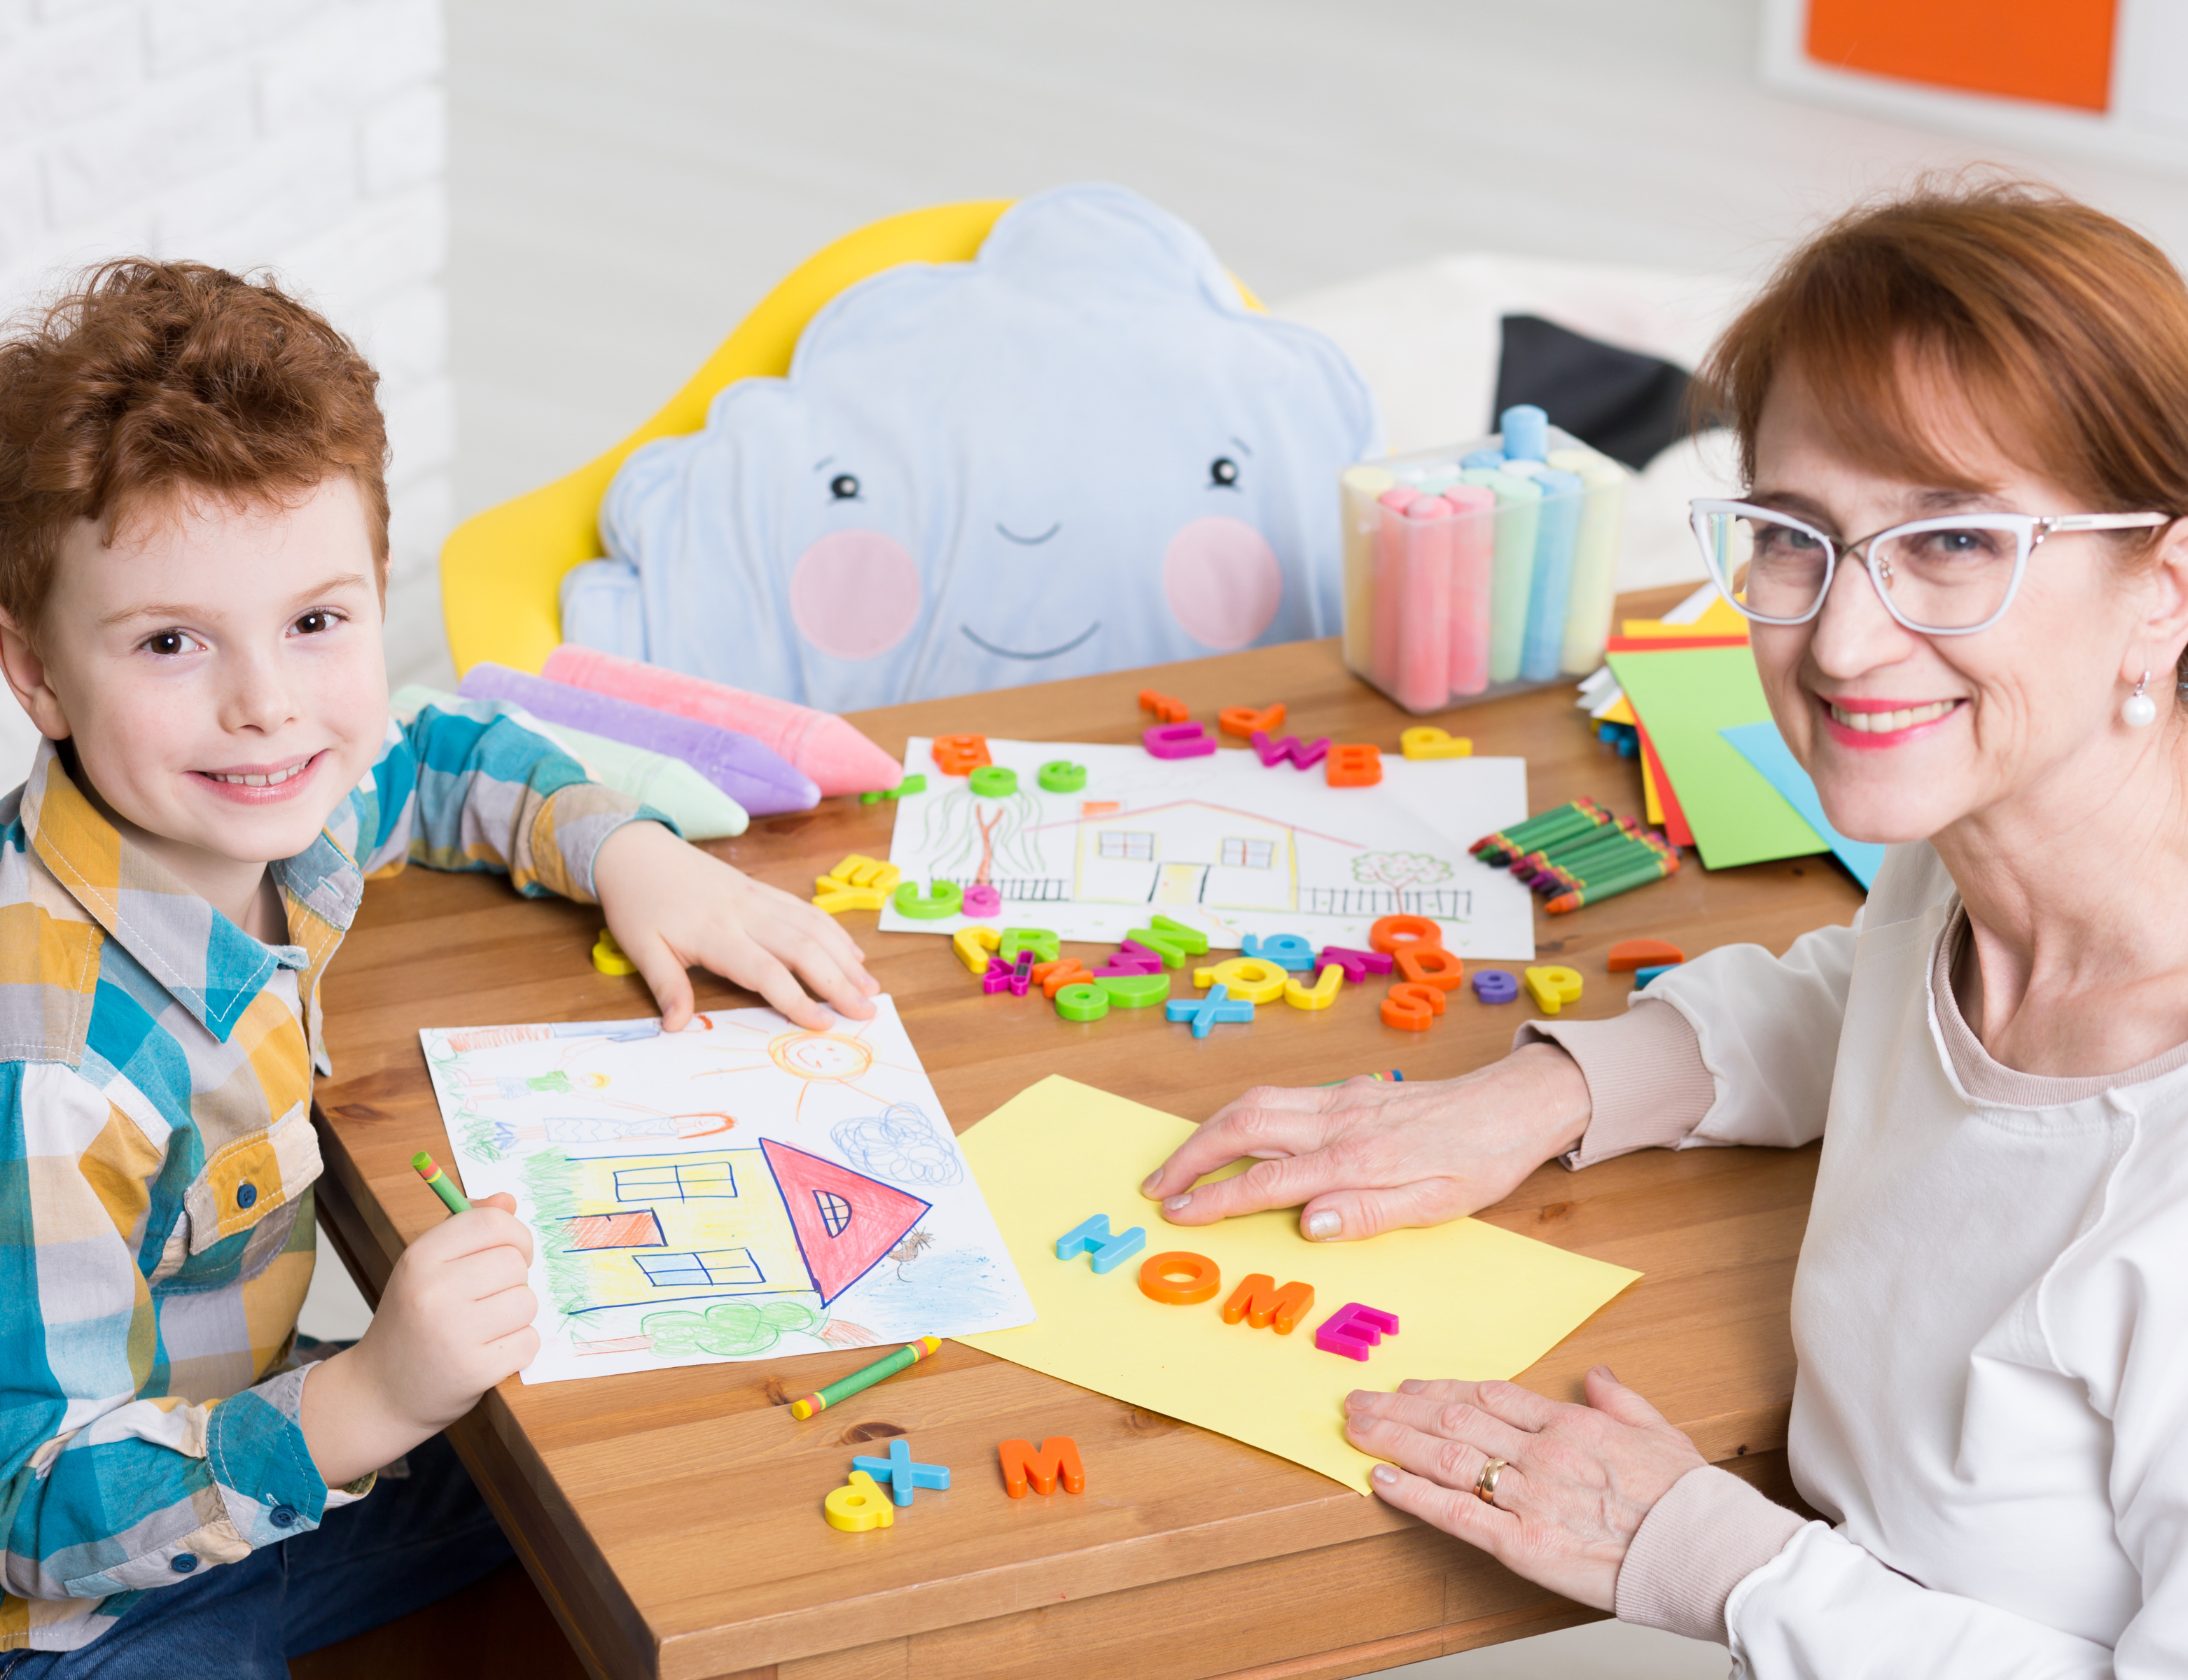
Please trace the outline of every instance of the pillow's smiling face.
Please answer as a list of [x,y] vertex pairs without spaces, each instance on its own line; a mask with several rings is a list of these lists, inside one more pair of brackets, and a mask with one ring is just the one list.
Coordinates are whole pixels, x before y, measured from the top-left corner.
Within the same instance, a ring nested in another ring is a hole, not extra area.
[[[741,381],[718,397],[704,432],[649,446],[629,462],[603,509],[611,547],[639,567],[646,593],[650,658],[837,709],[1074,675],[1334,632],[1337,627],[1335,474],[1373,443],[1373,404],[1335,348],[1305,330],[1248,313],[1191,230],[1117,189],[1069,189],[1008,211],[973,264],[892,269],[837,297],[808,328],[789,380]],[[721,614],[751,624],[725,646]]]

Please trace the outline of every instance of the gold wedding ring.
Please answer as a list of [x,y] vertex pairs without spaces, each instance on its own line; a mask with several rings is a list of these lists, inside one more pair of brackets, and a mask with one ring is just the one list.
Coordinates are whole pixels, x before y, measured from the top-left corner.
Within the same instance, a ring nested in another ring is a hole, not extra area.
[[1492,1457],[1486,1460],[1475,1484],[1473,1492],[1482,1502],[1493,1505],[1495,1491],[1502,1473],[1508,1466],[1508,1461]]

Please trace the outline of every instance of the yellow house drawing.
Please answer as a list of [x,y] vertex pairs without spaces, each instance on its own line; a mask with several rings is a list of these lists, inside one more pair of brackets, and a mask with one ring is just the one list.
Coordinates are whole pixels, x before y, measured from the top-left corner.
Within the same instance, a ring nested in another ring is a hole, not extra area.
[[582,1274],[582,1311],[759,1294],[815,1292],[825,1306],[866,1274],[931,1206],[907,1192],[792,1147],[764,1140],[755,1148],[572,1160],[574,1207],[558,1234],[565,1264]]

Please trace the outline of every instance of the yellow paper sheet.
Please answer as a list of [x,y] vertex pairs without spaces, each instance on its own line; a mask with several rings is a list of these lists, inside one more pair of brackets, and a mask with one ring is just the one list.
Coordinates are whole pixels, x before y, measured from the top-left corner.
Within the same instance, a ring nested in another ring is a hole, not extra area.
[[[1296,1210],[1276,1210],[1201,1227],[1173,1226],[1138,1192],[1139,1182],[1194,1129],[1186,1120],[1056,1075],[1023,1091],[960,1138],[1040,1316],[1033,1326],[962,1337],[968,1345],[1130,1403],[1205,1427],[1293,1460],[1367,1494],[1372,1461],[1345,1439],[1343,1399],[1355,1387],[1392,1387],[1408,1377],[1481,1378],[1515,1377],[1641,1275],[1469,1220],[1391,1233],[1362,1243],[1311,1244],[1298,1235]],[[1290,1335],[1221,1322],[1221,1307],[1237,1283],[1253,1271],[1313,1286],[1315,1306]],[[1154,1303],[1136,1287],[1142,1262],[1167,1250],[1190,1250],[1217,1261],[1224,1281],[1214,1299],[1183,1308]],[[1317,1349],[1312,1333],[1331,1313],[1354,1300],[1396,1315],[1401,1327],[1362,1363]],[[1055,1242],[1093,1213],[1107,1214],[1113,1232],[1144,1226],[1148,1246],[1106,1275],[1096,1276],[1086,1255],[1059,1262]]]
[[1691,622],[1671,623],[1659,619],[1630,619],[1623,621],[1621,634],[1630,638],[1672,638],[1703,635],[1748,635],[1748,620],[1720,596],[1711,600],[1703,612]]

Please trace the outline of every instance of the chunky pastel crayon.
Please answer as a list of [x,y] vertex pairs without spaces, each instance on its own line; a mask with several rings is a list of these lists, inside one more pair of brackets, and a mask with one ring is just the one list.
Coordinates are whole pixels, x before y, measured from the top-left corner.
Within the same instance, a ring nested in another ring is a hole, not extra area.
[[751,736],[808,776],[825,797],[894,788],[904,775],[896,760],[843,719],[830,713],[735,688],[567,642],[551,652],[542,672],[547,678]]
[[552,724],[561,724],[683,759],[755,816],[809,809],[821,797],[817,783],[770,748],[749,735],[560,681],[533,676],[489,662],[481,662],[465,673],[459,691],[465,697],[508,701]]

